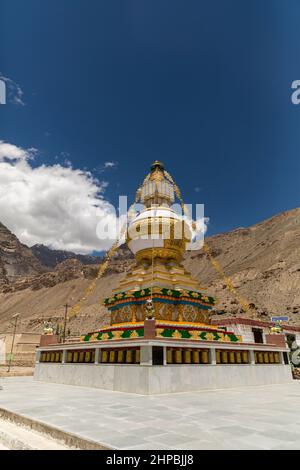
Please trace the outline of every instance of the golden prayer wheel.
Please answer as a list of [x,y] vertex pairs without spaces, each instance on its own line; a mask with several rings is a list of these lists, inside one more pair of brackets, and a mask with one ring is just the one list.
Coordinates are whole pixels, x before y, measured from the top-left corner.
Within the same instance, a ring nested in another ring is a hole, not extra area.
[[209,362],[208,351],[206,350],[202,350],[201,353],[201,363],[206,364],[210,363]]
[[91,352],[89,351],[87,351],[85,355],[85,362],[88,363],[91,361]]
[[80,363],[84,362],[84,360],[85,352],[80,352],[79,355],[79,362],[82,362]]
[[232,351],[230,351],[229,354],[229,362],[231,363],[235,363],[235,353]]
[[200,354],[199,350],[193,350],[192,353],[192,362],[195,364],[199,364],[200,362]]
[[126,363],[132,363],[133,359],[132,349],[128,349],[127,351],[126,349]]
[[227,351],[222,351],[221,353],[222,363],[226,363],[224,364],[228,363],[228,355]]
[[264,353],[260,352],[258,354],[258,361],[260,364],[264,362],[264,359],[263,354]]
[[119,363],[123,363],[124,361],[124,351],[122,350],[118,350],[117,361]]
[[187,349],[184,349],[184,363],[189,364],[191,363],[191,350]]
[[270,363],[274,363],[274,354],[275,353],[271,352],[269,354],[269,361]]
[[68,352],[67,355],[67,362],[69,363],[73,362],[73,356],[72,352]]
[[242,359],[243,363],[248,363],[249,361],[248,353],[247,351],[243,351],[242,354]]
[[180,364],[182,363],[182,350],[180,349],[175,349],[175,363]]
[[216,350],[216,363],[219,364],[221,363],[221,354],[220,350]]
[[264,363],[269,363],[269,354],[270,353],[266,352],[264,354]]
[[102,350],[101,358],[101,362],[106,363],[108,362],[108,351],[106,350]]
[[280,356],[278,352],[275,352],[274,355],[275,363],[280,363]]
[[237,352],[236,353],[236,361],[238,364],[242,363],[242,359],[241,352],[239,351]]
[[115,350],[111,350],[109,354],[109,362],[112,363],[116,362],[115,359],[116,355],[116,351]]
[[51,359],[50,357],[51,362],[54,362],[55,360],[55,353],[51,353]]
[[140,362],[140,349],[137,349],[135,352],[135,363],[139,364]]
[[171,348],[167,348],[167,364],[172,364],[173,362],[173,352]]
[[73,362],[76,363],[78,362],[78,358],[79,354],[78,352],[74,352],[73,358]]

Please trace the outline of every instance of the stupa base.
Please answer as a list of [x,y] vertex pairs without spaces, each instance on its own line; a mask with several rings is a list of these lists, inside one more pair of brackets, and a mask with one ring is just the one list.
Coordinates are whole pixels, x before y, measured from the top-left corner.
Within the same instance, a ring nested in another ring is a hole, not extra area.
[[293,381],[286,348],[266,344],[220,343],[213,341],[200,341],[171,339],[167,340],[157,339],[150,340],[137,339],[131,340],[107,341],[57,345],[38,349],[34,378],[40,381],[98,388],[108,390],[146,395],[197,391],[207,389],[215,389],[285,383]]

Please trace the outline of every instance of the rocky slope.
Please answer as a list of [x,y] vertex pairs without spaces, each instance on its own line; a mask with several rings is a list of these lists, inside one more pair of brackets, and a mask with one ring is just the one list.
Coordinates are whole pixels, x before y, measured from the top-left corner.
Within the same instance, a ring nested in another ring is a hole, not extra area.
[[[251,315],[264,319],[274,314],[288,314],[292,323],[300,324],[300,208],[283,213],[248,228],[242,228],[226,233],[207,238],[206,240],[215,258],[220,264],[235,286],[239,295],[253,305]],[[74,304],[83,296],[86,288],[97,273],[97,265],[84,265],[77,260],[67,260],[48,273],[38,272],[18,279],[14,277],[3,286],[0,295],[0,332],[10,328],[9,321],[13,313],[20,312],[20,329],[35,332],[42,331],[43,321],[51,319],[54,323],[62,321],[65,303]],[[109,295],[112,289],[117,286],[120,279],[132,265],[133,259],[128,249],[123,245],[112,260],[104,277],[98,281],[95,291],[83,302],[80,314],[75,318],[71,319],[69,325],[72,333],[77,334],[100,326],[108,320],[107,312],[101,304],[103,298]],[[216,318],[220,315],[244,315],[238,302],[226,287],[224,280],[220,278],[203,250],[188,252],[185,259],[185,266],[199,281],[204,290],[216,296],[219,302],[215,312]]]
[[35,275],[43,272],[44,268],[36,257],[35,257],[30,248],[20,243],[16,236],[9,231],[4,225],[0,223],[0,285],[6,285],[22,276]]

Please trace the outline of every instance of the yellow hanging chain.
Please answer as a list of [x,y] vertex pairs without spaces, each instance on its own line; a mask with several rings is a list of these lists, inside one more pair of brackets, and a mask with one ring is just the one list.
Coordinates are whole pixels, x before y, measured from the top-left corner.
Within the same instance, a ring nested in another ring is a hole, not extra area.
[[[121,230],[118,238],[109,250],[106,255],[104,261],[100,264],[96,278],[89,284],[85,291],[83,296],[80,299],[71,309],[69,314],[69,318],[78,314],[80,311],[83,301],[87,300],[87,299],[95,289],[98,281],[104,274],[112,257],[113,257],[117,250],[119,245],[119,243],[126,231],[127,227],[126,220]],[[141,187],[139,187],[136,193],[134,203],[130,207],[126,215],[131,215],[135,206],[139,200]]]
[[[83,302],[88,298],[95,289],[98,281],[104,274],[112,257],[113,257],[118,248],[120,240],[126,232],[127,226],[126,221],[121,230],[120,235],[116,242],[115,242],[107,253],[104,260],[100,265],[96,278],[90,283],[81,299],[72,307],[69,314],[69,318],[79,313]],[[237,292],[230,278],[226,276],[222,268],[217,260],[213,256],[208,245],[205,242],[203,248],[213,266],[223,279],[227,287],[230,291],[233,294],[245,311],[249,311],[249,303],[242,298]],[[179,188],[174,181],[171,175],[167,171],[163,171],[166,177],[174,187],[175,194],[180,202],[183,212],[187,217],[191,217],[184,202]],[[127,216],[131,214],[135,205],[138,201],[140,196],[141,187],[139,187],[136,194],[134,202],[130,207],[127,213]],[[144,181],[145,182],[147,180],[147,176]]]
[[[203,248],[215,270],[219,273],[226,285],[229,290],[234,296],[246,313],[250,308],[249,303],[239,295],[230,278],[226,276],[220,264],[213,256],[209,247],[207,243],[204,242]],[[165,171],[165,174],[167,178],[173,186],[176,195],[180,202],[181,207],[184,214],[189,218],[191,218],[188,210],[184,202],[179,188],[174,181],[172,177],[169,173]]]

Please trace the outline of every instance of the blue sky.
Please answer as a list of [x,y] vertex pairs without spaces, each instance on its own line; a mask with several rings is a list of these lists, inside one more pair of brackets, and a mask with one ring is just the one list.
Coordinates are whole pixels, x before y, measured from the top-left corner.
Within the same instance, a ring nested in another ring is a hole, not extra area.
[[[2,0],[0,6],[0,73],[19,84],[24,93],[24,106],[11,103],[0,107],[0,139],[19,147],[38,149],[32,166],[49,165],[70,160],[74,169],[87,169],[108,184],[104,194],[105,199],[115,204],[119,194],[133,195],[154,159],[162,160],[181,188],[185,200],[189,203],[204,203],[206,215],[210,218],[208,235],[255,223],[282,211],[299,206],[300,142],[300,107],[292,104],[290,98],[292,81],[300,78],[300,4],[298,0],[191,0],[187,2],[174,0],[116,0],[112,1],[96,0]],[[101,172],[105,162],[118,162],[116,166]]]

